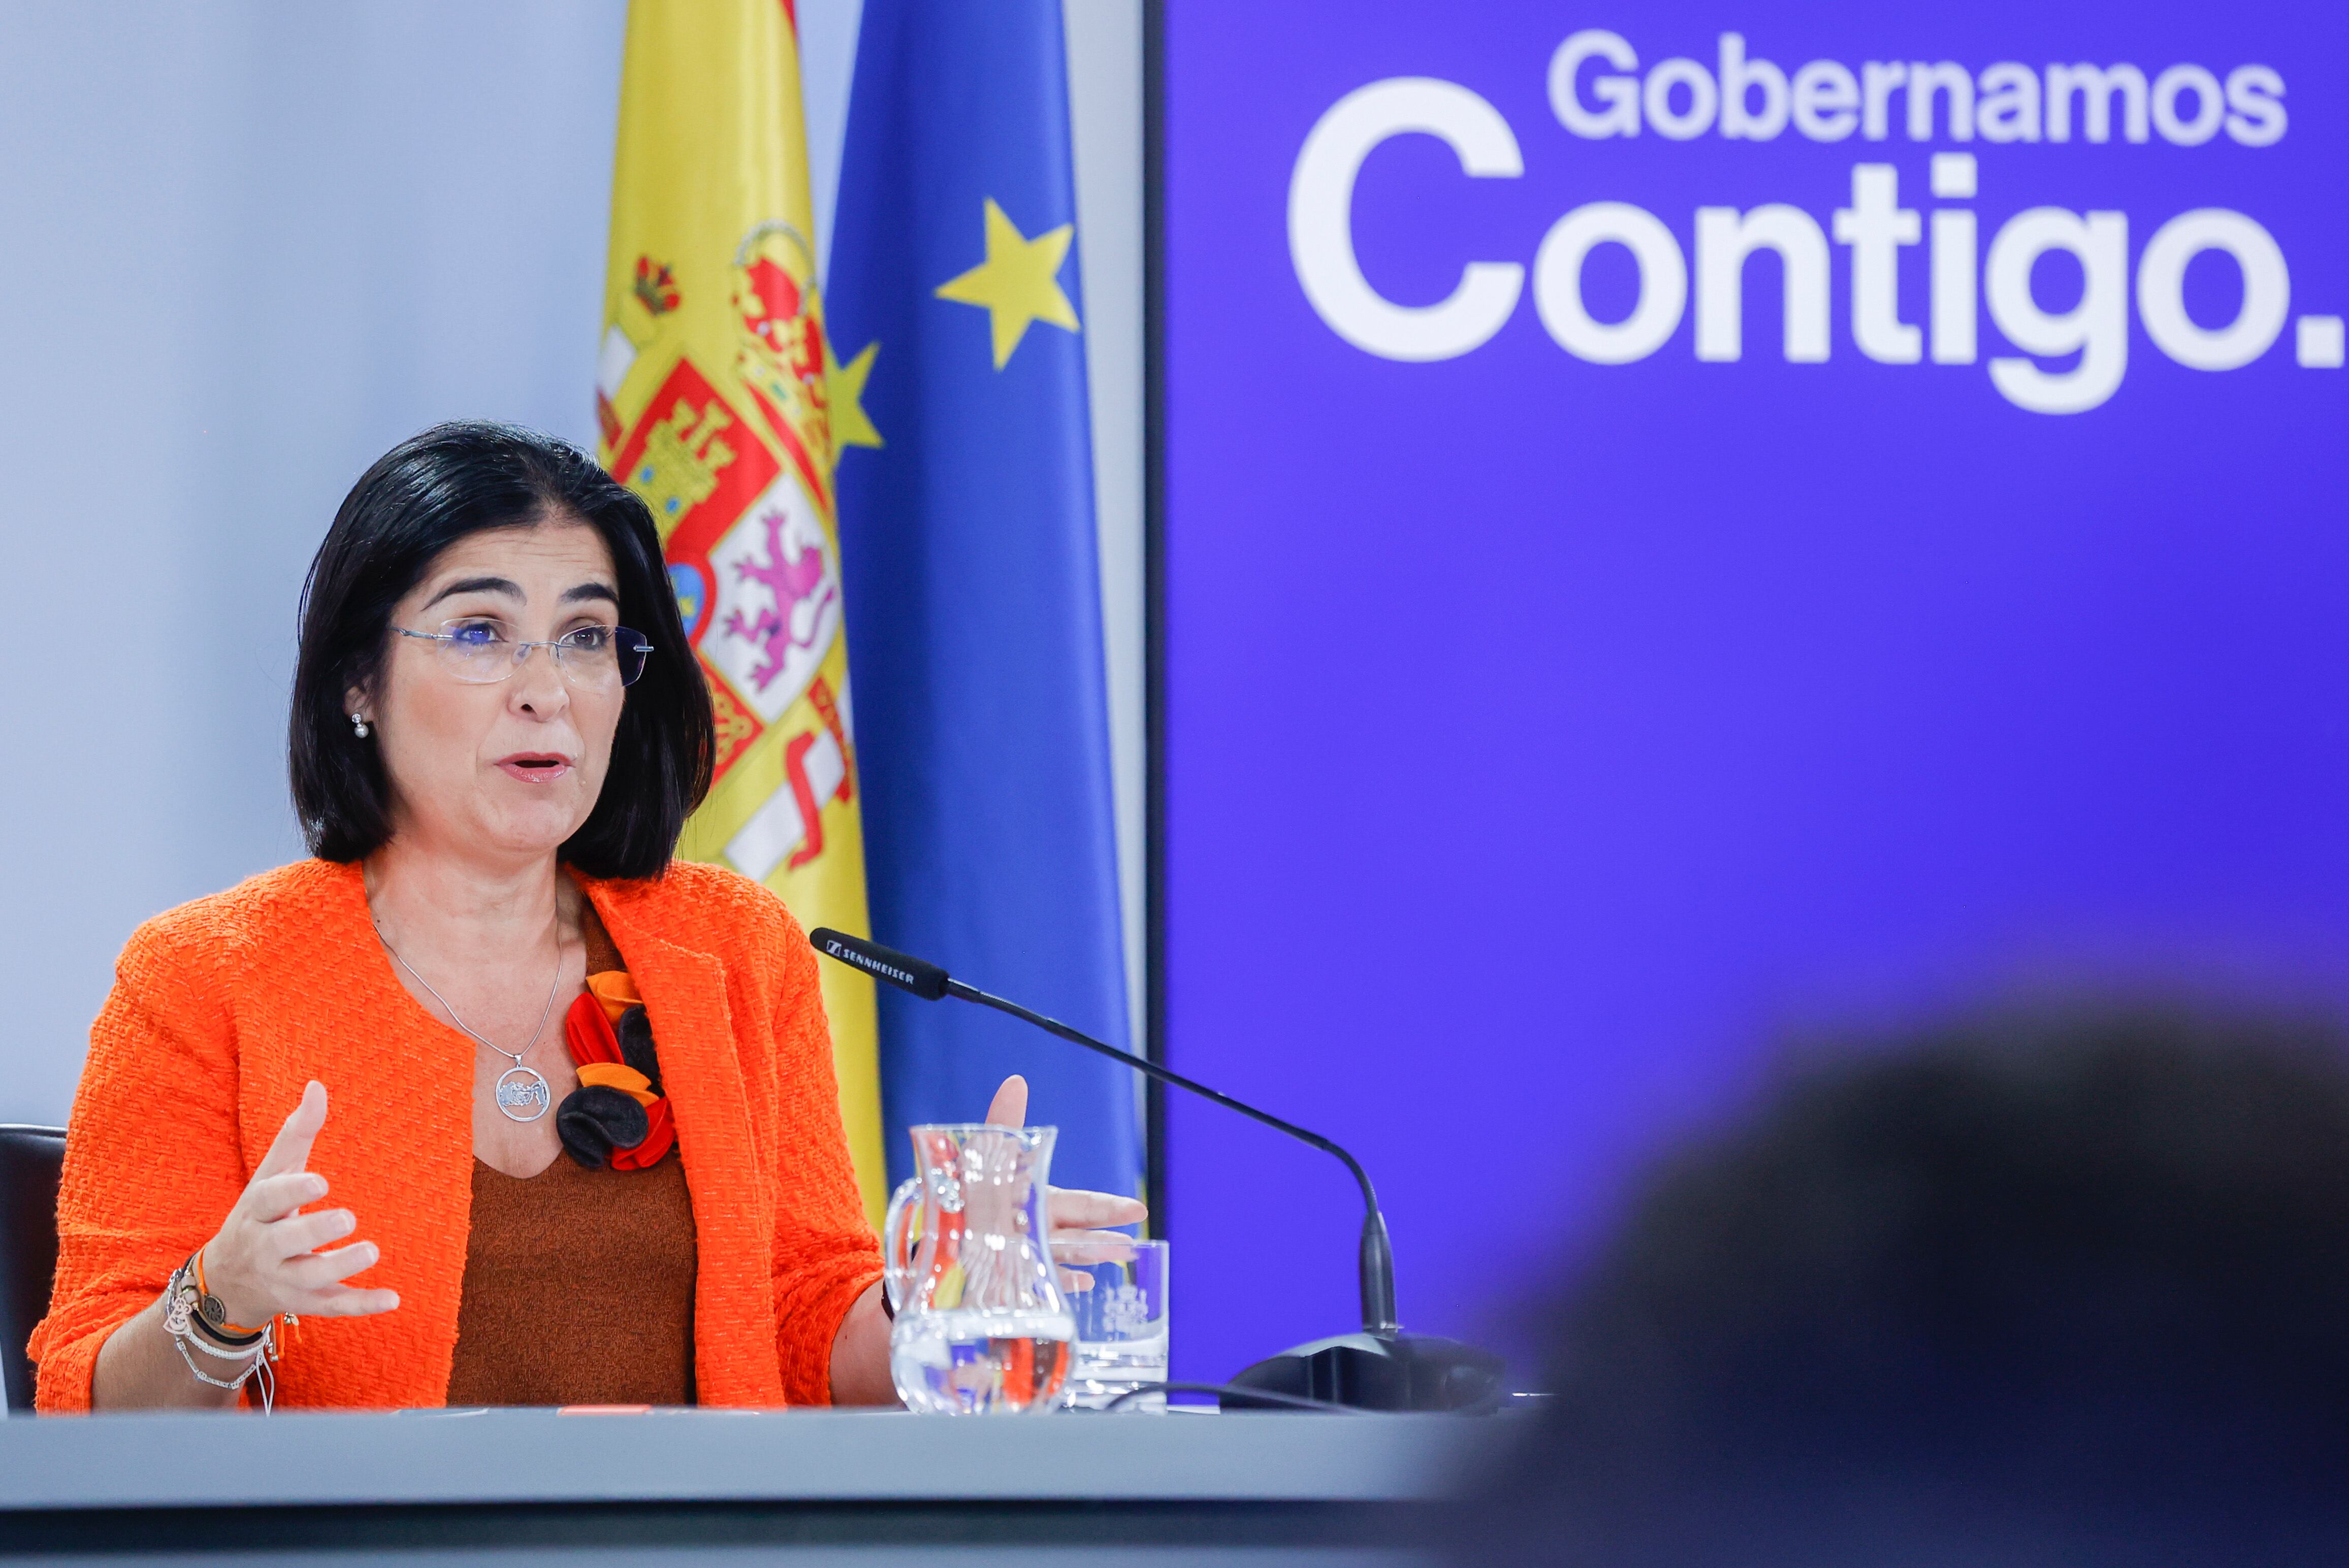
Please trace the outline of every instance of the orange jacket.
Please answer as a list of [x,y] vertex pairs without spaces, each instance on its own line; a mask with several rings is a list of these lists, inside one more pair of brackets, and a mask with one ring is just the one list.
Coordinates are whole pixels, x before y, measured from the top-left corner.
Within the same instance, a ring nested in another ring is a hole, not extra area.
[[[280,1404],[393,1408],[445,1404],[468,1245],[475,1047],[418,1005],[397,979],[370,924],[360,867],[310,861],[278,869],[150,921],[129,942],[98,1023],[71,1117],[58,1214],[61,1247],[50,1312],[30,1339],[42,1411],[88,1409],[96,1354],[109,1333],[159,1295],[171,1272],[218,1228],[311,1078],[327,1086],[330,1111],[309,1163],[381,1249],[381,1262],[355,1283],[398,1289],[402,1305],[378,1317],[304,1319],[278,1370]],[[762,887],[720,868],[678,861],[657,882],[582,882],[647,1004],[688,1178],[699,1259],[694,1313],[696,1389],[704,1405],[828,1404],[830,1346],[847,1309],[879,1274],[878,1249],[859,1202],[842,1124],[814,954],[782,903]]]

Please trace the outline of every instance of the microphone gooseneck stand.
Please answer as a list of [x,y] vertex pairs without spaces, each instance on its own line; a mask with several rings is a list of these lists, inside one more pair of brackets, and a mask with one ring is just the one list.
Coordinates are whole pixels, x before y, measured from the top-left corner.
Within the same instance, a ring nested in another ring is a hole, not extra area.
[[[819,953],[927,1001],[951,997],[994,1009],[1255,1120],[1331,1155],[1343,1163],[1361,1189],[1365,1214],[1357,1259],[1363,1329],[1300,1346],[1250,1367],[1231,1379],[1236,1390],[1221,1398],[1226,1408],[1272,1408],[1299,1398],[1369,1410],[1463,1410],[1495,1408],[1502,1398],[1503,1361],[1495,1355],[1453,1339],[1404,1334],[1397,1322],[1391,1240],[1371,1181],[1360,1162],[1337,1142],[960,980],[935,964],[827,928],[816,928],[809,938]],[[1277,1397],[1257,1401],[1238,1391],[1250,1388]]]

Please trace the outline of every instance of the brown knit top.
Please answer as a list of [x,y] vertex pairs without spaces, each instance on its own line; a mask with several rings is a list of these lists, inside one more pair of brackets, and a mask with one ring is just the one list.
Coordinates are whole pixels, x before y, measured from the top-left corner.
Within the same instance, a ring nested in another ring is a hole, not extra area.
[[[682,1160],[673,1153],[645,1171],[588,1170],[565,1153],[533,1179],[511,1178],[475,1158],[472,1164],[471,1226],[459,1306],[458,1334],[446,1401],[450,1406],[684,1405],[693,1404],[693,1309],[698,1264],[696,1233]],[[582,913],[590,974],[626,967],[591,905]]]

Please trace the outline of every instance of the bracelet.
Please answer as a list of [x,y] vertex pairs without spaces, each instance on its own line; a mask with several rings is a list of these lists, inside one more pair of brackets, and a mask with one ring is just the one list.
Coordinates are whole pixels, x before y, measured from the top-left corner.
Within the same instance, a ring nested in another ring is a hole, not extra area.
[[260,1367],[262,1358],[257,1355],[247,1360],[243,1371],[227,1380],[212,1377],[202,1370],[189,1354],[187,1339],[183,1336],[174,1336],[173,1342],[190,1370],[200,1381],[213,1387],[232,1389],[241,1388]]
[[258,1338],[251,1345],[237,1348],[222,1348],[208,1341],[208,1337],[200,1331],[201,1324],[191,1324],[191,1332],[177,1336],[182,1343],[191,1345],[207,1356],[228,1361],[249,1362],[269,1347],[264,1339]]
[[264,1333],[257,1332],[250,1335],[232,1337],[221,1334],[210,1326],[200,1314],[191,1315],[188,1327],[191,1333],[209,1348],[218,1346],[227,1354],[243,1354],[259,1346],[264,1336]]
[[243,1371],[232,1379],[215,1378],[204,1373],[189,1355],[185,1337],[174,1336],[173,1342],[189,1370],[200,1382],[212,1387],[233,1391],[238,1390],[258,1375],[263,1414],[273,1414],[274,1381],[265,1356],[256,1354]]
[[210,1293],[205,1275],[202,1249],[201,1245],[191,1256],[196,1284],[200,1298],[200,1315],[202,1325],[223,1343],[243,1345],[258,1341],[266,1328],[254,1329],[227,1322],[224,1304]]
[[239,1348],[261,1342],[261,1332],[240,1330],[240,1338],[220,1333],[217,1326],[226,1318],[225,1307],[201,1284],[201,1248],[173,1272],[167,1287],[165,1327],[177,1338],[187,1335],[194,1325],[201,1324],[203,1332],[215,1342]]
[[213,1320],[229,1316],[218,1295],[212,1295],[202,1285],[204,1250],[197,1249],[171,1273],[171,1281],[165,1286],[161,1325],[174,1341],[198,1334],[212,1343],[202,1346],[210,1351],[214,1345],[227,1345],[233,1356],[251,1350],[260,1350],[268,1341],[268,1328],[245,1328],[232,1339],[213,1326]]
[[[275,1319],[229,1349],[206,1341],[219,1338],[202,1309],[207,1303],[218,1316],[225,1318],[217,1300],[202,1288],[200,1253],[174,1271],[167,1285],[163,1325],[183,1363],[199,1383],[235,1392],[258,1376],[263,1412],[270,1414],[274,1407],[274,1377],[269,1364],[276,1351],[274,1337]],[[191,1345],[216,1359],[243,1363],[242,1369],[227,1379],[211,1376],[198,1365],[190,1349]]]

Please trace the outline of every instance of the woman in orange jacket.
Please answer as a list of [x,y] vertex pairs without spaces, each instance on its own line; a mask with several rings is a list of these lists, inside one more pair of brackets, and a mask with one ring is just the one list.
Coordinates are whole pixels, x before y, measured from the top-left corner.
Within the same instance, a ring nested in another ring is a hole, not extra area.
[[[776,896],[730,871],[671,861],[680,827],[710,784],[712,715],[645,505],[567,444],[510,427],[462,422],[411,438],[370,468],[340,508],[305,586],[290,736],[293,796],[314,857],[150,921],[128,944],[70,1119],[52,1309],[32,1337],[40,1408],[232,1406],[259,1379],[278,1403],[376,1408],[488,1403],[816,1404],[892,1400],[878,1253],[852,1178],[812,952]],[[1056,1194],[1055,1226],[1131,1222],[1142,1206],[1103,1194]],[[1012,1079],[988,1119],[1023,1120],[1025,1088]]]

